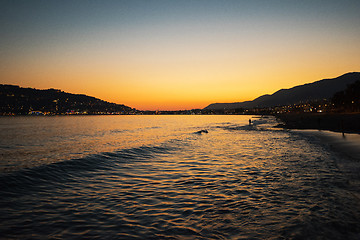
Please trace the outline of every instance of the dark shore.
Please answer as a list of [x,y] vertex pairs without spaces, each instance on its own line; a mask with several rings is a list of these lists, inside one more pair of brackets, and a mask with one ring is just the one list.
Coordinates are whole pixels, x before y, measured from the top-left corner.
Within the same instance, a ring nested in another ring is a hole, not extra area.
[[276,127],[281,127],[289,129],[309,129],[328,130],[337,132],[350,133],[356,133],[360,134],[360,113],[288,113],[284,114],[278,114],[274,116],[282,122]]

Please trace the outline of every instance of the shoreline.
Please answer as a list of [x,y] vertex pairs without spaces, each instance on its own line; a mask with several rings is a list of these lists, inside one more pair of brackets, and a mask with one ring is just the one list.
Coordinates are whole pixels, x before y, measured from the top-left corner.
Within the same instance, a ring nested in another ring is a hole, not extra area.
[[342,172],[347,176],[347,187],[350,192],[360,200],[360,138],[360,134],[352,133],[344,133],[334,132],[326,130],[324,131],[320,130],[291,130],[310,137],[314,137],[323,144],[331,150],[337,156],[335,163],[338,169]]
[[325,146],[328,149],[334,154],[336,167],[342,172],[347,179],[345,187],[349,190],[351,194],[360,200],[360,138],[360,134],[354,133],[347,133],[335,132],[327,130],[291,129],[291,131],[313,139],[320,144]]
[[283,114],[278,114],[274,115],[278,121],[282,122],[275,127],[289,129],[310,130],[327,130],[335,132],[346,133],[353,133],[360,134],[360,113],[287,113]]
[[292,113],[290,114],[283,114],[275,116],[277,120],[283,122],[274,127],[279,128],[288,129],[294,132],[314,139],[325,146],[335,154],[337,155],[336,165],[340,170],[348,175],[348,183],[354,195],[360,200],[360,119],[360,113],[348,114],[298,114]]
[[324,144],[328,146],[332,150],[336,152],[346,156],[353,160],[354,160],[360,164],[360,134],[354,133],[343,133],[326,130],[298,129],[293,129],[292,131],[308,136],[314,137]]

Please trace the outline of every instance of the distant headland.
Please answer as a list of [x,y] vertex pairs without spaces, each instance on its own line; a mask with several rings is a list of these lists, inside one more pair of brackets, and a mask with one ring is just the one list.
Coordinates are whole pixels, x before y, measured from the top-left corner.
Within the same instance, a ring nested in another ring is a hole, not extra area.
[[0,115],[91,115],[114,114],[132,114],[136,112],[136,109],[120,104],[110,103],[97,98],[81,94],[75,94],[67,93],[57,89],[52,89],[42,90],[30,88],[24,88],[13,85],[2,85],[0,87]]

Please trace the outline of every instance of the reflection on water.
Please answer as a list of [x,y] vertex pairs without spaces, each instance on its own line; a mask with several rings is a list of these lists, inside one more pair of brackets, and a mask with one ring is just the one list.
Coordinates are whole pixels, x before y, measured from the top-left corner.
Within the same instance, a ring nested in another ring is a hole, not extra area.
[[[15,169],[26,167],[31,167],[54,162],[83,157],[90,154],[115,151],[119,149],[125,149],[148,145],[157,144],[171,139],[176,138],[195,130],[199,127],[205,126],[211,124],[222,123],[222,118],[213,116],[110,116],[58,116],[54,117],[6,117],[0,118],[0,148],[1,150],[0,171],[11,171]],[[240,117],[231,117],[227,119],[240,124],[244,119]]]
[[[248,125],[249,116],[130,116],[96,117],[75,118],[15,118],[16,127],[11,130],[10,124],[1,120],[1,128],[16,132],[17,139],[1,143],[3,148],[8,147],[10,153],[15,149],[25,149],[39,156],[51,145],[55,156],[49,153],[33,168],[14,171],[0,175],[1,198],[0,203],[0,230],[3,236],[11,238],[45,238],[166,239],[315,239],[357,239],[360,235],[360,208],[358,200],[348,187],[348,178],[337,167],[337,158],[323,146],[300,134],[271,128],[273,119],[253,119],[253,126]],[[38,130],[31,133],[21,133],[20,129],[32,129],[38,124]],[[26,154],[18,162],[23,168],[25,159],[32,161]],[[31,145],[30,134],[40,138]],[[193,134],[205,128],[209,133]],[[45,125],[48,130],[39,130]]]

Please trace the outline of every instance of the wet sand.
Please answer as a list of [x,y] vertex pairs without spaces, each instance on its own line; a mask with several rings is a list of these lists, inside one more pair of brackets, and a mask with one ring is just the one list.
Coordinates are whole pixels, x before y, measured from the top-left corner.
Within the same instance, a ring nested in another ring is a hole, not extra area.
[[293,131],[304,133],[302,134],[314,136],[320,141],[328,146],[335,151],[347,156],[354,160],[358,161],[360,165],[360,134],[352,133],[345,133],[335,132],[324,130],[326,131],[318,130],[295,130]]
[[287,114],[280,114],[276,115],[277,120],[281,122],[277,127],[291,130],[300,134],[303,134],[318,141],[322,145],[326,147],[336,155],[336,165],[341,172],[345,173],[348,178],[348,183],[346,187],[350,192],[360,200],[360,113],[342,114],[314,113],[289,113]]
[[330,131],[308,130],[291,130],[310,137],[314,137],[323,145],[327,147],[337,155],[336,160],[336,164],[339,170],[347,175],[348,181],[346,188],[355,196],[360,200],[360,134],[339,133]]
[[275,117],[283,123],[277,127],[281,127],[289,129],[309,129],[328,130],[337,132],[352,133],[360,133],[360,113],[330,113],[289,113],[285,114],[277,114]]

